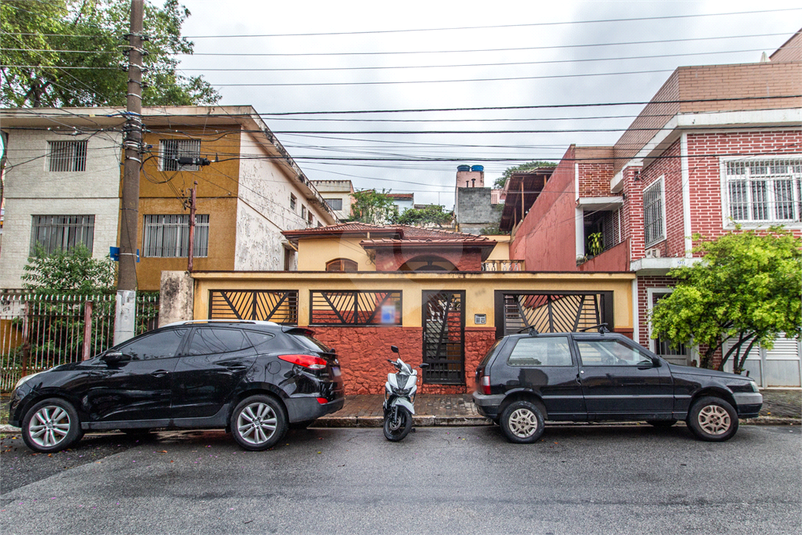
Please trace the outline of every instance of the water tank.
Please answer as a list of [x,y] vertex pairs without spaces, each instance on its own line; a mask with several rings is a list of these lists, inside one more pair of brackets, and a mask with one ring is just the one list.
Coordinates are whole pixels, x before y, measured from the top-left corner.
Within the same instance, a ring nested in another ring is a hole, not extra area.
[[484,166],[482,165],[473,165],[470,169],[471,171],[476,172],[483,172],[484,170]]
[[467,165],[459,165],[457,169],[459,171],[469,171],[471,170],[471,166]]

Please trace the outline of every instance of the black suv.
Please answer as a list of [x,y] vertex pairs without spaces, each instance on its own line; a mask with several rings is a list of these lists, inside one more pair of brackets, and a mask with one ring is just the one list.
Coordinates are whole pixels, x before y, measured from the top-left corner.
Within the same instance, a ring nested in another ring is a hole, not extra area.
[[477,368],[474,402],[479,412],[499,424],[509,441],[519,443],[534,443],[543,433],[544,420],[563,421],[644,420],[657,427],[671,426],[679,420],[684,420],[695,435],[702,440],[723,441],[732,437],[738,429],[738,418],[756,417],[762,405],[762,397],[754,381],[744,376],[704,369],[670,364],[625,336],[600,329],[600,333],[535,333],[504,336],[492,347]]
[[54,452],[68,447],[80,439],[85,431],[115,429],[131,432],[157,428],[226,428],[246,450],[265,450],[280,441],[290,424],[301,427],[322,416],[340,409],[344,402],[344,386],[338,361],[333,351],[312,337],[312,331],[265,322],[233,321],[193,321],[174,324],[141,335],[109,349],[87,361],[62,365],[21,379],[12,394],[10,409],[10,424],[21,427],[24,441],[30,449],[41,452]]

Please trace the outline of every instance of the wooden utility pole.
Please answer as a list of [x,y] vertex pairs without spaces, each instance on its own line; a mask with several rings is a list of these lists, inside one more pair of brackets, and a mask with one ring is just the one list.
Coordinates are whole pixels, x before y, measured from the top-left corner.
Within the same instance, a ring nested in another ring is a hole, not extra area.
[[120,221],[120,246],[116,314],[114,341],[115,345],[134,336],[136,293],[137,284],[136,271],[138,228],[139,185],[142,147],[142,125],[141,107],[143,44],[143,22],[144,0],[131,0],[130,34],[128,36],[128,82],[126,116],[123,145],[125,152]]
[[188,239],[189,243],[188,260],[188,272],[192,273],[193,267],[195,236],[195,224],[196,202],[196,195],[198,183],[196,180],[194,186],[191,190],[190,201],[189,233]]

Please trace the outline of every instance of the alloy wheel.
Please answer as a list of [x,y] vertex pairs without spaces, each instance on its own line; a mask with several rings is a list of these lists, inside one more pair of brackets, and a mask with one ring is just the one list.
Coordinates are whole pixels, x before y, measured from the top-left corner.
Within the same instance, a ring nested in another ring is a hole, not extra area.
[[273,409],[267,404],[263,402],[255,402],[242,409],[237,418],[237,427],[240,435],[245,442],[254,445],[260,445],[265,443],[275,434],[278,424],[277,417]]
[[538,421],[536,415],[531,411],[525,408],[521,408],[514,411],[510,416],[508,422],[509,429],[516,437],[523,438],[527,438],[533,435],[538,430]]
[[57,405],[47,405],[40,408],[31,419],[28,427],[31,440],[37,445],[43,448],[51,448],[58,445],[66,438],[70,431],[72,422],[68,413],[65,409]]

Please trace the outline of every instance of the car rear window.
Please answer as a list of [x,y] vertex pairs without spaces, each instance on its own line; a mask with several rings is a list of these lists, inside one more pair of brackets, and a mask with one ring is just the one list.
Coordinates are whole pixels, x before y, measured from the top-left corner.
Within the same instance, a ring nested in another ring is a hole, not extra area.
[[572,366],[572,361],[567,337],[532,337],[519,339],[508,358],[508,365],[516,367],[564,366]]
[[305,348],[313,351],[328,352],[332,352],[332,350],[327,346],[313,337],[307,332],[298,330],[300,331],[292,331],[285,333],[298,343]]
[[479,366],[486,366],[490,359],[494,356],[504,339],[503,338],[498,340],[493,344],[479,364]]

